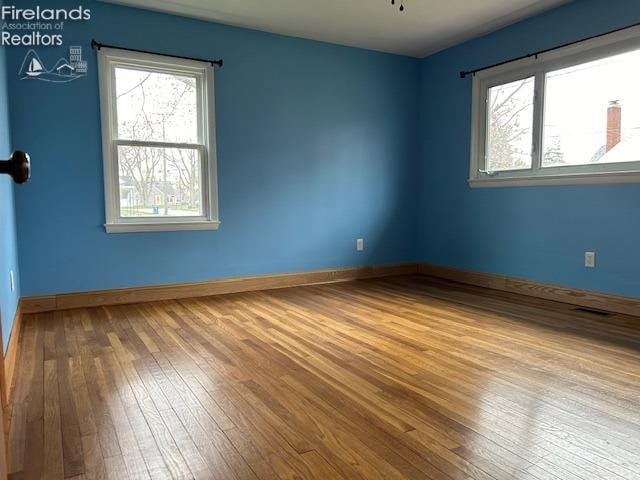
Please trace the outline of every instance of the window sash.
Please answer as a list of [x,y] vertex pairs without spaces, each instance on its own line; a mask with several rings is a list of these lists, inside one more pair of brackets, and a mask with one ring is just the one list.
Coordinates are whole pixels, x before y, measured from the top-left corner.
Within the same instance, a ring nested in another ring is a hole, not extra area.
[[208,220],[207,210],[209,190],[206,186],[207,173],[208,169],[207,154],[205,146],[196,144],[183,144],[167,142],[152,142],[121,140],[115,140],[113,150],[115,157],[113,164],[114,174],[119,182],[119,169],[118,146],[124,146],[166,148],[191,149],[198,151],[200,162],[201,193],[202,215],[184,216],[171,216],[149,217],[145,216],[137,217],[125,217],[121,215],[120,190],[118,185],[118,191],[115,197],[115,203],[114,207],[118,213],[118,222],[125,224],[151,223],[156,224],[171,223],[194,222],[203,222]]
[[[545,86],[547,73],[640,49],[640,27],[635,27],[623,31],[546,53],[539,56],[517,61],[477,73],[473,78],[472,109],[471,154],[469,182],[471,186],[536,185],[586,183],[632,183],[640,182],[640,161],[599,164],[569,165],[550,167],[542,167],[544,126]],[[495,172],[487,172],[488,118],[488,93],[490,88],[531,77],[535,77],[533,113],[532,167],[525,169],[504,170]]]
[[[483,114],[484,126],[484,135],[483,156],[480,171],[492,176],[495,174],[513,172],[529,172],[533,170],[536,164],[535,154],[536,136],[535,138],[536,128],[536,123],[535,119],[536,111],[536,104],[535,99],[537,84],[538,83],[534,83],[534,106],[532,114],[534,116],[533,123],[532,140],[533,144],[531,147],[530,152],[532,159],[532,166],[528,168],[522,168],[506,169],[489,173],[487,164],[488,160],[488,152],[490,144],[489,123],[490,112],[488,107],[489,101],[489,92],[492,88],[515,82],[520,81],[533,77],[534,75],[528,74],[526,75],[517,77],[512,80],[503,81],[489,85],[484,90],[484,110]],[[534,81],[537,82],[537,77]]]
[[[177,66],[175,68],[159,66],[155,63],[141,61],[134,64],[133,63],[120,61],[110,61],[110,73],[112,89],[112,96],[111,100],[114,112],[112,119],[111,131],[114,138],[118,138],[117,100],[117,96],[115,87],[116,83],[116,69],[123,68],[145,72],[168,74],[172,74],[194,78],[196,81],[196,104],[198,109],[197,114],[197,143],[204,144],[206,119],[204,118],[205,112],[202,110],[205,108],[203,94],[206,81],[203,72],[195,72],[189,69],[185,70]],[[136,139],[126,139],[130,141]]]
[[201,149],[206,150],[206,146],[201,143],[185,143],[177,142],[155,141],[120,139],[112,139],[115,146],[153,147],[158,148],[167,148],[190,149]]

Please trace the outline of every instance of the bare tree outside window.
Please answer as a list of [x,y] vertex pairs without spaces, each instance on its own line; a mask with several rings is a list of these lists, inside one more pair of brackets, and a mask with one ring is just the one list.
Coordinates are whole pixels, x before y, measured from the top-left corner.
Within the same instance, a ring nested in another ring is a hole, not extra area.
[[201,193],[202,187],[200,151],[195,147],[183,146],[197,143],[198,133],[197,91],[195,78],[170,74],[122,68],[116,68],[117,130],[119,139],[150,142],[169,142],[179,144],[175,148],[129,145],[119,145],[118,150],[118,162],[120,197],[120,209],[122,217],[169,216],[202,216]]
[[488,94],[488,114],[487,121],[488,125],[486,169],[493,172],[508,170],[526,169],[532,166],[532,141],[534,90],[534,77],[524,79],[490,88]]
[[545,147],[543,154],[542,162],[544,166],[550,165],[557,166],[566,165],[565,153],[562,147],[562,137],[558,135],[550,136],[547,141],[548,143]]

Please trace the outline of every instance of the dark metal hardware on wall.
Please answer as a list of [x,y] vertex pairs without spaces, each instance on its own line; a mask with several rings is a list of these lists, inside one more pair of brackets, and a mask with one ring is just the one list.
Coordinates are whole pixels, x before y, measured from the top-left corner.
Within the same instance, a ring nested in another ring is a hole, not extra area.
[[602,37],[611,34],[626,30],[631,28],[640,26],[640,22],[639,22],[620,28],[608,31],[604,33],[593,35],[576,41],[570,42],[550,48],[542,50],[497,63],[472,70],[464,71],[460,71],[460,78],[464,79],[467,75],[474,75],[479,72],[496,67],[520,60],[538,56],[549,52],[573,45],[590,40]]
[[204,62],[209,63],[213,66],[223,67],[223,59],[219,59],[215,60],[175,55],[166,54],[137,49],[123,47],[105,44],[98,42],[93,38],[91,42],[91,47],[96,50],[100,50],[102,48],[110,48],[134,52],[163,56],[183,59]]
[[5,161],[0,161],[0,174],[7,174],[11,176],[16,184],[21,184],[29,180],[31,171],[30,166],[30,156],[22,151],[18,150],[13,152],[10,158]]

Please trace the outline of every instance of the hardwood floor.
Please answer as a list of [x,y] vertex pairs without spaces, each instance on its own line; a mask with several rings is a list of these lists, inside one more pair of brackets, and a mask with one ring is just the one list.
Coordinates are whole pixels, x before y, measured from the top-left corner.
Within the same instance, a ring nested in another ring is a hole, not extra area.
[[575,310],[572,306],[439,281],[425,277],[413,276],[174,301],[27,315],[12,408],[9,452],[11,479],[42,479],[259,479],[538,479],[639,479],[640,470],[640,319],[622,315],[603,317]]

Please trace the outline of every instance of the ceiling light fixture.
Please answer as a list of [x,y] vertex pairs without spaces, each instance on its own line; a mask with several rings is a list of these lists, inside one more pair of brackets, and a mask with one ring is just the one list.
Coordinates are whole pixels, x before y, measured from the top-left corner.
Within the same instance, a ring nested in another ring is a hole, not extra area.
[[[403,12],[405,8],[404,7],[404,0],[400,0],[400,4],[399,11],[402,12]],[[396,4],[396,0],[391,0],[391,5],[395,5]]]

